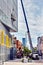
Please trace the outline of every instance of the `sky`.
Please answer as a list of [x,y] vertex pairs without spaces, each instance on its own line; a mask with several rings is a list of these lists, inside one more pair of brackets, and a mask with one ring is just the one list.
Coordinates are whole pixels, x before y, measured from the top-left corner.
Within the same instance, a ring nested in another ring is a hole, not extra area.
[[[27,19],[30,32],[33,46],[35,47],[37,44],[37,37],[42,36],[43,36],[43,0],[23,0],[23,2],[24,6]],[[22,41],[22,37],[26,37],[26,33],[27,31],[24,17],[21,4],[20,0],[18,0],[18,33],[14,33],[17,37],[18,39]],[[29,42],[27,38],[27,45],[29,48]]]

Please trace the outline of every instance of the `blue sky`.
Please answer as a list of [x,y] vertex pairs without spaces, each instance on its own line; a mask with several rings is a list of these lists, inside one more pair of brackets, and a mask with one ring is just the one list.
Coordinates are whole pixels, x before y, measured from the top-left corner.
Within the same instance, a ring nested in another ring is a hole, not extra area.
[[[26,14],[29,27],[32,40],[33,47],[34,46],[38,45],[37,44],[37,37],[42,36],[43,34],[43,0],[23,0],[23,2]],[[16,33],[14,33],[17,37],[20,41],[21,40],[23,39],[21,38],[26,36],[26,30],[27,32],[25,22],[22,9],[21,5],[20,0],[18,0],[18,33],[15,34]],[[29,44],[27,40],[27,45],[29,48]]]

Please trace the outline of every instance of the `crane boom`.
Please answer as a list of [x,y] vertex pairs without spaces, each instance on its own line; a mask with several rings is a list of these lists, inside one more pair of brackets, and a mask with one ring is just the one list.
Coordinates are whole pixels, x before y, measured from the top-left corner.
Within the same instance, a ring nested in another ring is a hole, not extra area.
[[31,50],[33,51],[32,41],[31,38],[29,29],[27,20],[24,7],[23,2],[24,1],[20,0],[21,2],[21,4],[24,16],[27,29],[28,36],[30,45]]

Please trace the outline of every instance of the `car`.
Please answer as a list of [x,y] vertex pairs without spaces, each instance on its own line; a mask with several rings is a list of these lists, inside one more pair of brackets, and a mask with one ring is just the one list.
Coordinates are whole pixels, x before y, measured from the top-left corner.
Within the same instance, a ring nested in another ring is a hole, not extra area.
[[34,60],[39,60],[39,55],[37,53],[33,53],[32,58]]

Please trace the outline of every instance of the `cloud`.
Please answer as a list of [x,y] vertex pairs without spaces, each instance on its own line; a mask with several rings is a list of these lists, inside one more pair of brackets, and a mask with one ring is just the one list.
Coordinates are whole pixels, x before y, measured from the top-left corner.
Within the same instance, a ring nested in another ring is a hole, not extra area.
[[[43,35],[43,0],[23,0],[24,8],[25,8],[26,16],[27,17],[28,25],[29,25],[30,33],[31,35],[33,46],[36,46],[37,45],[37,37]],[[24,35],[24,37],[27,30],[26,30],[25,20],[24,20],[24,15],[23,15],[22,7],[21,6],[20,0],[18,0],[18,7],[19,9],[18,9],[18,28],[19,29],[18,32],[20,32],[21,33],[21,35]],[[23,34],[22,34],[23,33]]]

